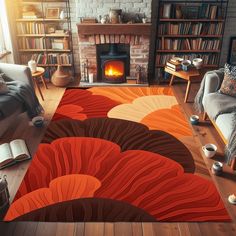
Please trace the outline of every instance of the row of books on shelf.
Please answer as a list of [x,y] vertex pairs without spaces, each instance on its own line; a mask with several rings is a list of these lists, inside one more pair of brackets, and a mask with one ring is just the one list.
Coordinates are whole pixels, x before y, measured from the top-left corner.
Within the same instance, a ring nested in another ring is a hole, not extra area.
[[160,14],[161,18],[175,18],[180,19],[178,18],[191,19],[198,19],[196,18],[205,19],[213,19],[224,18],[225,14],[225,7],[222,3],[222,5],[211,4],[205,3],[201,3],[183,4],[178,3],[174,4],[168,3],[164,3],[160,8]]
[[65,53],[61,54],[57,53],[50,53],[46,54],[35,54],[31,55],[29,54],[21,55],[21,63],[23,64],[27,64],[30,59],[31,59],[35,60],[37,64],[41,65],[56,64],[68,65],[72,64],[72,54]]
[[203,60],[203,64],[208,65],[214,65],[218,64],[219,59],[219,55],[215,54],[203,54],[205,55],[193,54],[189,55],[183,54],[177,54],[179,55],[173,54],[167,54],[161,55],[163,54],[158,54],[156,60],[156,64],[157,66],[164,65],[174,57],[178,57],[183,58],[183,59],[192,61],[195,58],[202,58]]
[[158,40],[159,49],[162,50],[219,50],[220,44],[221,41],[218,39],[212,39],[214,40],[200,38],[194,39],[166,39],[163,38]]
[[67,38],[61,39],[54,39],[41,37],[39,38],[30,38],[24,37],[26,38],[20,38],[18,41],[20,50],[21,49],[47,49],[64,50],[68,50],[69,48],[69,42]]
[[17,30],[18,34],[45,34],[45,25],[43,23],[31,22],[28,22],[24,23],[17,23]]
[[217,23],[195,23],[191,22],[181,23],[171,23],[167,22],[169,23],[161,24],[159,26],[159,34],[162,35],[218,35],[222,34],[223,30],[223,24],[222,22],[215,24]]

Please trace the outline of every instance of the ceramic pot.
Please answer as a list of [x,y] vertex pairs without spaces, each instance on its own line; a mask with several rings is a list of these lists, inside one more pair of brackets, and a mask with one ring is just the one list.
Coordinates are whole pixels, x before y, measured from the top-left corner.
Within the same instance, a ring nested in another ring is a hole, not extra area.
[[37,71],[37,65],[36,61],[32,60],[31,59],[28,63],[28,66],[33,74],[34,73]]
[[64,71],[62,66],[60,65],[59,64],[57,69],[52,76],[51,81],[53,84],[54,85],[59,87],[63,87],[67,85],[71,82],[71,75],[70,75]]
[[120,22],[120,18],[122,11],[121,9],[110,9],[109,15],[110,21],[110,23],[115,24],[121,23]]

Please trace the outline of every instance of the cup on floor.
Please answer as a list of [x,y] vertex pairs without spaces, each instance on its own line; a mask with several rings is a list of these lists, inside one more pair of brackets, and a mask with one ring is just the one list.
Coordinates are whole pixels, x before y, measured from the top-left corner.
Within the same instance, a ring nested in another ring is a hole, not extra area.
[[43,126],[44,124],[44,117],[42,116],[37,116],[32,119],[32,123],[35,127],[39,128]]
[[216,145],[209,143],[202,147],[202,149],[206,157],[209,158],[213,157],[216,153],[217,149]]

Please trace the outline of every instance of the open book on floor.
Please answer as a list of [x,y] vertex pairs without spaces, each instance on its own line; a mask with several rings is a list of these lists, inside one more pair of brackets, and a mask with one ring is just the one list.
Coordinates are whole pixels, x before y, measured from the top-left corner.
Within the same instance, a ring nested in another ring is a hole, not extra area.
[[5,143],[0,145],[0,169],[2,169],[6,167],[14,164],[21,161],[26,160],[31,158],[28,149],[24,140],[20,139],[15,139],[17,140],[14,140],[9,143]]

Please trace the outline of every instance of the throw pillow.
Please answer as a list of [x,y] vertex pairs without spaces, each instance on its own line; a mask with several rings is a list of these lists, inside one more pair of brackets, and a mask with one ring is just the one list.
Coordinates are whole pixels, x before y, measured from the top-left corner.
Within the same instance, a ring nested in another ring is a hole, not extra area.
[[227,64],[225,64],[224,73],[224,77],[223,81],[221,85],[220,92],[227,95],[231,96],[236,97],[236,66],[231,65]]
[[2,72],[0,75],[0,95],[8,93],[9,89],[6,84],[5,80],[4,79],[4,75]]

